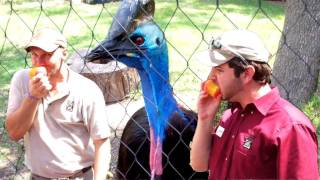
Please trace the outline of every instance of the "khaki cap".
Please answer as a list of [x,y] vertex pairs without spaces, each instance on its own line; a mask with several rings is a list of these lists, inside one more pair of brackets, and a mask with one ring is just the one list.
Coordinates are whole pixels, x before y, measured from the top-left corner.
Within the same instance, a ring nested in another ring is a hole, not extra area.
[[31,39],[31,40],[25,48],[28,53],[30,51],[30,47],[37,47],[47,52],[52,52],[58,48],[59,47],[67,48],[67,41],[65,37],[58,31],[52,29],[46,28],[43,29],[41,29],[35,33]]
[[259,37],[254,33],[247,30],[235,30],[229,31],[224,33],[220,36],[218,38],[214,39],[210,42],[210,46],[208,50],[201,52],[197,54],[197,59],[204,64],[213,67],[218,66],[227,62],[233,58],[238,57],[244,61],[248,60],[267,63],[269,59],[270,54]]

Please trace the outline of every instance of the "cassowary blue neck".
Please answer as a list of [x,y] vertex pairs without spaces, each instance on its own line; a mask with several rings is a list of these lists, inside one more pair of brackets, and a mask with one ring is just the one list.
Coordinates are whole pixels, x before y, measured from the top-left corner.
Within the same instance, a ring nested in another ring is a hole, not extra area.
[[169,77],[167,69],[168,69],[168,62],[162,58],[167,58],[163,56],[157,60],[158,63],[153,66],[147,65],[144,68],[144,70],[138,70],[141,80],[143,95],[144,95],[145,107],[149,120],[150,124],[154,131],[155,136],[163,140],[164,136],[164,131],[167,125],[168,120],[170,119],[174,112],[179,112],[179,107],[178,109],[177,103],[173,96],[173,92],[172,87],[169,82]]

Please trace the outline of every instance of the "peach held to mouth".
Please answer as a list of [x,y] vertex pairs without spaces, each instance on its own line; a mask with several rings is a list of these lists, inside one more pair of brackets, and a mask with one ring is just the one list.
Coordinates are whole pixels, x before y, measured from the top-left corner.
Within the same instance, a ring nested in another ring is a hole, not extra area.
[[40,67],[32,67],[29,71],[29,77],[31,78],[40,73],[44,74],[45,76],[47,74],[46,69],[44,67],[38,66]]
[[209,80],[206,81],[204,85],[204,89],[209,95],[213,97],[217,97],[220,93],[220,90],[218,86],[214,81],[209,79]]

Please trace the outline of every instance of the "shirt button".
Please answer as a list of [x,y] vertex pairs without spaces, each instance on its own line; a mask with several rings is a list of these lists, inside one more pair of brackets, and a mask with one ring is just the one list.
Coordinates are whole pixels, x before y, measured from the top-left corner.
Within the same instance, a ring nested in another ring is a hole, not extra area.
[[227,161],[228,159],[226,156],[225,160]]
[[251,111],[251,115],[252,114],[255,112]]
[[233,140],[235,137],[235,135],[232,135]]
[[244,117],[244,114],[241,114],[241,117]]

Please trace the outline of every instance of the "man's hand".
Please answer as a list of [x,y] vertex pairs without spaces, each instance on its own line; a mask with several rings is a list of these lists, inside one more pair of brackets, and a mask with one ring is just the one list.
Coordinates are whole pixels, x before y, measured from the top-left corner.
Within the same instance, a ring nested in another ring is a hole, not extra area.
[[219,94],[216,96],[210,96],[207,91],[206,93],[205,87],[205,83],[204,81],[201,85],[201,88],[198,100],[198,105],[197,103],[198,111],[198,117],[200,121],[212,121],[215,116],[215,115],[219,108],[221,101],[222,96],[223,95]]
[[48,95],[50,90],[52,89],[52,85],[50,83],[48,78],[45,73],[39,73],[30,79],[29,84],[29,95],[35,98],[40,99]]

